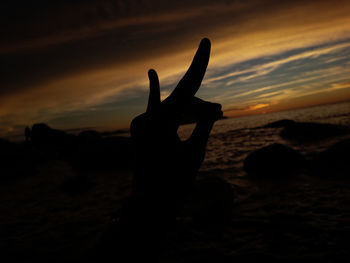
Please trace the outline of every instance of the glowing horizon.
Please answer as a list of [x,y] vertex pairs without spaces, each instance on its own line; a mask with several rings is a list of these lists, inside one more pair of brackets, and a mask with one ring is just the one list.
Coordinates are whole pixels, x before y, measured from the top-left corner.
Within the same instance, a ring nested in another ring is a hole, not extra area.
[[[37,36],[20,41],[14,41],[9,38],[0,45],[0,54],[9,63],[0,98],[0,137],[22,132],[25,126],[38,122],[45,122],[56,128],[65,129],[84,127],[107,127],[126,128],[134,116],[144,111],[147,102],[148,86],[147,71],[151,68],[156,69],[160,78],[162,99],[169,94],[186,70],[202,37],[208,37],[212,43],[212,51],[208,69],[201,88],[197,94],[201,98],[222,104],[225,115],[230,117],[284,110],[345,101],[350,99],[350,2],[308,1],[301,3],[292,1],[281,4],[271,0],[262,4],[257,1],[228,3],[220,2],[214,4],[207,2],[199,8],[195,5],[189,6],[181,2],[177,8],[162,6],[156,11],[146,9],[144,13],[138,14],[138,9],[132,14],[107,20],[103,17],[97,17],[92,24],[72,27],[54,34],[39,32]],[[67,16],[67,20],[76,21],[78,15],[72,11]],[[53,27],[59,22],[50,20],[47,24]],[[95,10],[96,6],[86,5],[86,10]],[[83,18],[84,7],[80,12]]]

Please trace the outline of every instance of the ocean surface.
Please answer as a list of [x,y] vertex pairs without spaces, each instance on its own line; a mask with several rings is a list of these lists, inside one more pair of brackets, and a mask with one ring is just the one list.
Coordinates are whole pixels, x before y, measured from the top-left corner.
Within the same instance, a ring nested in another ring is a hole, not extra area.
[[[338,137],[313,143],[305,144],[294,143],[279,136],[282,128],[263,128],[262,126],[279,120],[286,119],[293,120],[299,122],[313,122],[335,124],[350,126],[350,102],[345,103],[317,106],[308,108],[257,115],[218,120],[212,131],[208,142],[206,156],[201,168],[202,171],[211,171],[213,170],[230,171],[232,176],[244,176],[243,165],[243,161],[249,153],[253,151],[273,143],[279,143],[287,145],[300,152],[307,158],[310,158],[319,152],[324,150],[333,144],[349,136]],[[188,125],[183,127],[179,130],[179,134],[182,139],[188,138],[195,125]]]
[[[341,178],[333,177],[332,173],[325,177],[303,171],[299,171],[283,182],[267,178],[262,178],[257,181],[247,175],[243,168],[243,162],[247,155],[253,151],[273,143],[282,143],[300,152],[306,159],[311,160],[320,152],[326,150],[332,145],[350,136],[341,136],[310,143],[298,143],[285,140],[279,136],[282,128],[262,128],[265,124],[284,119],[288,119],[301,122],[313,122],[345,125],[350,127],[350,102],[246,117],[226,119],[218,121],[212,131],[208,144],[206,156],[201,168],[201,173],[221,178],[232,187],[234,195],[232,220],[224,231],[225,241],[218,239],[215,247],[236,260],[244,262],[249,261],[256,262],[264,258],[270,262],[349,262],[350,256],[350,248],[348,240],[350,233],[350,178],[345,177]],[[213,185],[209,183],[206,190],[206,195],[209,201],[224,195],[220,189],[213,190]],[[187,125],[179,131],[180,137],[184,139],[189,137],[194,126]],[[286,176],[282,172],[281,177]],[[226,196],[221,199],[226,200]]]

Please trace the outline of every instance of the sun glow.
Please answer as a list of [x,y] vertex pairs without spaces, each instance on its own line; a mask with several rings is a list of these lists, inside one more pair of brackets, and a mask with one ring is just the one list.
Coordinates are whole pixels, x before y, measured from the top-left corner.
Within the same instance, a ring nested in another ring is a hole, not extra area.
[[264,108],[269,106],[269,104],[256,104],[258,105],[253,105],[247,108],[246,110],[249,111],[254,111],[258,109]]

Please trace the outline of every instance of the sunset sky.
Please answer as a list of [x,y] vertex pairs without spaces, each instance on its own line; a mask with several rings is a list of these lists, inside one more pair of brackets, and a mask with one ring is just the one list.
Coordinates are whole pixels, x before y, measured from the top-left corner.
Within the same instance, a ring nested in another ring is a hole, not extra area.
[[171,1],[157,0],[103,1],[92,0],[88,1],[37,1],[20,6],[12,1],[5,1],[1,9],[1,39],[0,46],[1,68],[0,111],[0,137],[21,133],[25,126],[44,121],[54,128],[65,129],[89,127],[97,129],[111,129],[128,128],[131,119],[145,110],[148,96],[148,69],[153,68],[158,71],[163,99],[171,92],[188,67],[201,39],[205,36],[211,40],[212,50],[207,72],[197,96],[206,100],[222,103],[225,116],[240,116],[350,100],[350,1],[282,1],[268,0],[264,1],[184,0]]

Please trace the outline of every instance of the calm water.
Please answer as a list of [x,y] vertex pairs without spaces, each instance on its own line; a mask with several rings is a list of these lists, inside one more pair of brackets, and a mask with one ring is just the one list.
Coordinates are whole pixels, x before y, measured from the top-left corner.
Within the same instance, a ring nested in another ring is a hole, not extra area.
[[[286,140],[282,139],[279,135],[281,128],[258,128],[269,123],[283,119],[290,119],[296,121],[319,122],[325,123],[340,124],[350,126],[350,102],[345,103],[320,106],[310,108],[251,116],[227,119],[220,120],[215,124],[208,142],[206,157],[201,169],[207,171],[224,170],[235,176],[243,176],[244,172],[242,168],[244,159],[251,152],[265,146],[276,142],[285,144],[299,151],[308,158],[320,151],[324,150],[336,142],[345,138],[340,137],[329,140],[311,144],[296,144]],[[189,125],[182,128],[179,132],[181,138],[187,138],[193,129],[194,125]]]
[[[333,178],[332,173],[327,179],[301,172],[290,177],[282,183],[272,180],[255,180],[246,175],[243,169],[243,161],[250,152],[270,144],[277,142],[285,144],[297,150],[310,160],[314,155],[347,136],[339,137],[315,143],[303,144],[292,143],[282,139],[279,135],[281,128],[261,128],[264,124],[283,119],[289,119],[297,121],[317,122],[339,124],[350,126],[350,103],[345,103],[248,117],[227,119],[218,121],[213,130],[209,141],[205,160],[201,168],[203,174],[215,175],[229,183],[232,187],[234,194],[234,211],[232,223],[226,232],[231,234],[226,242],[217,247],[229,247],[229,253],[240,255],[242,246],[248,254],[257,253],[263,255],[269,255],[278,259],[272,262],[302,262],[298,259],[312,258],[316,262],[349,262],[349,251],[348,238],[350,234],[350,202],[349,197],[350,181],[346,178],[341,179]],[[209,185],[207,192],[210,200],[219,195]],[[192,126],[182,128],[181,134],[183,138],[189,136]]]
[[[208,142],[206,157],[201,169],[203,175],[213,175],[220,178],[229,183],[233,190],[234,196],[234,210],[232,222],[225,230],[225,234],[229,233],[226,242],[218,241],[220,251],[224,247],[228,248],[228,254],[240,255],[242,253],[272,256],[274,262],[308,262],[305,258],[310,258],[312,262],[349,262],[349,249],[348,239],[350,232],[349,224],[350,220],[350,183],[349,178],[337,178],[330,172],[328,177],[322,177],[302,171],[281,181],[267,178],[260,178],[256,180],[246,175],[243,169],[243,161],[250,152],[276,142],[287,145],[301,152],[306,158],[311,159],[314,155],[346,137],[346,136],[305,144],[292,143],[279,137],[282,128],[260,128],[265,124],[283,119],[289,119],[297,121],[317,122],[346,125],[350,127],[350,103],[322,106],[304,109],[262,115],[221,120],[216,123]],[[210,184],[206,190],[210,200],[214,199],[221,195],[224,191],[213,189]],[[194,125],[182,127],[180,134],[182,138],[188,137]],[[219,235],[221,240],[226,235]],[[285,174],[281,173],[282,179]]]

